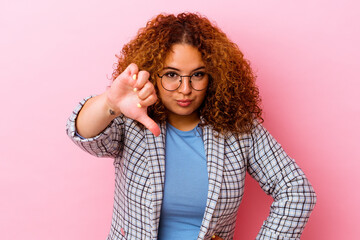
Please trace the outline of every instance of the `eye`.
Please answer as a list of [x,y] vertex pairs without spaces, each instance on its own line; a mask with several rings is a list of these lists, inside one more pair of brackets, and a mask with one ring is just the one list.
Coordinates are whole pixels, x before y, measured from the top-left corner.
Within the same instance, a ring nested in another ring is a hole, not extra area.
[[198,79],[200,79],[204,77],[205,76],[205,72],[197,72],[192,75],[192,76]]
[[175,72],[168,72],[164,74],[165,77],[170,78],[178,78],[179,75]]

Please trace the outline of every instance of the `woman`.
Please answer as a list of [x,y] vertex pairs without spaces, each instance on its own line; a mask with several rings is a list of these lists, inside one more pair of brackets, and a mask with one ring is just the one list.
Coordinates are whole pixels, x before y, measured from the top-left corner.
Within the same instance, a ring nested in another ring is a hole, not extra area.
[[83,100],[68,121],[67,134],[83,149],[96,156],[114,158],[116,178],[113,218],[108,239],[233,239],[237,211],[243,195],[246,170],[258,181],[263,190],[274,198],[269,216],[262,226],[257,239],[299,239],[316,201],[314,190],[299,167],[283,150],[261,124],[262,120],[259,95],[250,66],[237,46],[228,39],[225,34],[205,18],[196,14],[184,13],[177,15],[159,15],[147,23],[133,40],[124,46],[113,75],[113,82],[106,92]]

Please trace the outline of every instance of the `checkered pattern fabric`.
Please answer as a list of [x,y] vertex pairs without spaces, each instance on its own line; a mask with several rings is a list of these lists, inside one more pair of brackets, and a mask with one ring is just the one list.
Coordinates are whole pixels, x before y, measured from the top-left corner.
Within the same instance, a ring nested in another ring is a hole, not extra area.
[[[207,203],[199,235],[197,240],[210,239],[215,234],[226,240],[233,238],[237,213],[244,191],[244,183],[246,171],[259,182],[262,189],[274,198],[268,218],[264,223],[256,239],[299,239],[305,225],[316,202],[316,196],[311,185],[295,161],[288,157],[282,148],[261,124],[256,123],[253,132],[239,137],[232,135],[215,137],[215,133],[209,125],[203,128],[203,137],[207,162],[209,185]],[[75,121],[76,116],[87,99],[84,99],[74,111],[67,123],[67,133],[73,141],[83,149],[93,155],[100,157],[110,157],[114,159],[115,173],[115,191],[113,217],[108,240],[137,239],[141,240],[148,239],[155,240],[157,237],[163,194],[165,170],[165,146],[166,124],[160,124],[161,134],[158,138],[149,131],[136,122],[123,116],[117,118],[100,134],[93,138],[83,139],[76,135]]]

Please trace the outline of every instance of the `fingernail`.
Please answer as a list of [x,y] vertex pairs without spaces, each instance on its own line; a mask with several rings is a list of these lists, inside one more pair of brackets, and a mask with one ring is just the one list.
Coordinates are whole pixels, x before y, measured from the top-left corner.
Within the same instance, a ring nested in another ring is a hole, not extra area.
[[141,108],[142,107],[140,103],[138,103],[137,106],[139,108]]
[[135,74],[131,77],[135,80],[136,80],[137,75]]
[[133,90],[134,92],[138,92],[136,91],[139,89],[135,88]]

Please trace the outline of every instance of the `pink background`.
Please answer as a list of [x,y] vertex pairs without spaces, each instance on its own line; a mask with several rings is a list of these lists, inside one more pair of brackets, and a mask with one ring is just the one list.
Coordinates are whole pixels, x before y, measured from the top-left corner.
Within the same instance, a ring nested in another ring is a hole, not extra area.
[[[199,11],[217,23],[242,50],[251,63],[257,75],[263,101],[265,125],[302,168],[312,183],[318,195],[317,205],[301,239],[358,239],[358,223],[360,215],[359,179],[360,117],[359,49],[360,37],[360,4],[355,0],[290,1],[286,0],[210,1],[183,0],[174,2],[157,0],[123,1],[64,0],[60,1],[37,0],[31,1],[20,0],[0,2],[0,98],[1,104],[0,137],[0,240],[32,239],[37,240],[105,239],[110,227],[113,200],[114,174],[112,160],[95,158],[78,149],[65,135],[65,122],[78,101],[88,95],[102,92],[108,83],[107,77],[111,75],[116,54],[152,16],[162,12]],[[261,224],[268,214],[271,198],[264,194],[256,182],[248,176],[245,197],[239,212],[235,239],[254,239]]]

